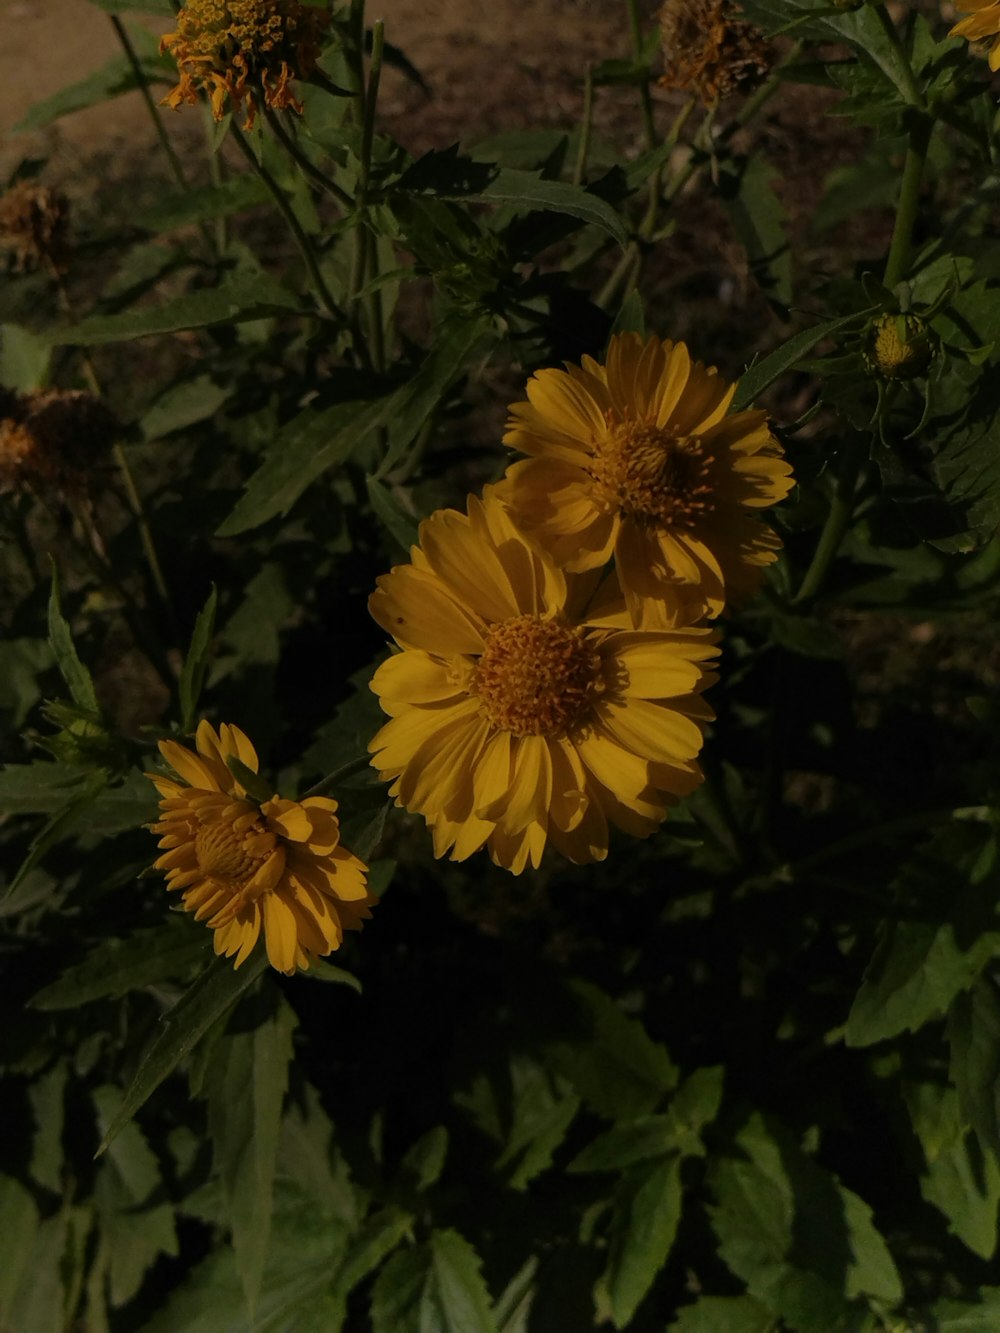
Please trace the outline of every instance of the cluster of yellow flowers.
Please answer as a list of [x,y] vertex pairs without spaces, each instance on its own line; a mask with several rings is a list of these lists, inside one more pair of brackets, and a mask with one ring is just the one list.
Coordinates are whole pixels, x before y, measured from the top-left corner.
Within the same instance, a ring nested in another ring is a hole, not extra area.
[[780,543],[758,512],[785,497],[794,482],[762,411],[727,413],[735,388],[690,357],[684,344],[628,334],[612,337],[605,365],[585,357],[581,366],[541,370],[528,383],[528,400],[513,407],[504,442],[528,455],[462,513],[441,510],[422,524],[411,562],[380,578],[369,609],[402,649],[379,668],[371,684],[390,720],[370,743],[375,762],[397,803],[426,818],[437,854],[462,860],[485,845],[494,861],[515,873],[539,864],[547,842],[576,863],[605,858],[610,824],[641,837],[653,832],[671,804],[702,781],[697,759],[711,711],[700,695],[713,682],[714,634],[707,622],[752,591]]
[[[640,837],[654,832],[671,805],[703,780],[697,760],[711,711],[701,695],[716,679],[714,617],[752,592],[781,543],[759,514],[789,493],[793,477],[762,411],[728,412],[735,388],[690,357],[684,344],[628,334],[612,337],[606,362],[539,371],[528,383],[528,400],[513,405],[504,442],[528,455],[461,511],[439,510],[423,523],[410,560],[379,579],[369,609],[400,649],[377,669],[371,684],[389,720],[371,741],[372,760],[399,806],[424,816],[437,855],[463,860],[484,846],[496,863],[516,873],[538,864],[548,843],[577,864],[606,857],[610,825]],[[215,929],[215,952],[245,960],[263,931],[272,966],[289,973],[338,947],[345,930],[359,927],[375,900],[365,886],[366,867],[340,844],[335,802],[326,798],[252,800],[226,761],[234,758],[256,774],[258,757],[241,730],[200,723],[194,752],[168,740],[159,749],[178,778],[149,774],[161,794],[159,868],[189,911]]]

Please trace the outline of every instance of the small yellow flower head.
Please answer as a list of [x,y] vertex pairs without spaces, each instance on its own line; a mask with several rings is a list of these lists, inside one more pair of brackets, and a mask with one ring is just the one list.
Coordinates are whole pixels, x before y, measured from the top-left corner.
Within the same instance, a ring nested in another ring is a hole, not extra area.
[[708,628],[634,631],[617,583],[600,571],[572,576],[521,533],[491,486],[481,501],[471,496],[467,514],[440,510],[424,522],[410,562],[381,577],[369,603],[371,614],[403,650],[380,666],[370,684],[389,719],[369,745],[373,759],[398,804],[422,816],[432,830],[435,854],[462,861],[485,846],[494,862],[516,874],[539,864],[547,843],[577,864],[605,858],[611,824],[641,838],[655,831],[672,803],[698,786],[703,726],[713,716],[700,694],[713,681],[714,635]]
[[99,399],[84,391],[35,391],[16,395],[0,389],[0,493],[30,489],[41,489],[68,495],[80,494],[90,488],[97,468],[110,448],[118,427],[113,415]]
[[936,354],[936,339],[924,320],[915,314],[897,315],[886,313],[871,321],[866,332],[864,356],[870,370],[887,380],[905,380],[917,377],[925,372]]
[[706,106],[713,106],[734,92],[749,93],[764,80],[773,62],[773,50],[760,30],[737,18],[738,8],[731,0],[665,0],[659,15],[665,68],[659,82],[664,88],[695,91]]
[[0,197],[0,245],[11,253],[15,269],[23,272],[32,271],[43,265],[58,274],[64,273],[67,265],[68,249],[69,205],[67,198],[59,191],[24,179]]
[[166,872],[168,890],[180,890],[184,909],[213,929],[215,954],[236,955],[234,966],[239,967],[251,953],[263,929],[269,962],[275,969],[289,975],[339,947],[346,929],[359,929],[376,900],[366,888],[366,865],[341,846],[336,801],[316,796],[297,802],[276,795],[262,804],[250,799],[227,767],[226,757],[235,757],[256,774],[259,760],[251,743],[240,729],[223,723],[218,733],[204,720],[196,731],[196,753],[172,741],[160,741],[160,752],[178,777],[147,774],[160,793],[161,820],[149,827],[160,836],[161,855],[153,866]]
[[766,565],[776,560],[780,538],[760,520],[761,511],[784,498],[794,485],[790,469],[762,411],[728,412],[735,389],[712,368],[692,361],[685,344],[628,334],[612,336],[604,365],[586,356],[580,365],[538,371],[527,384],[528,401],[512,404],[504,443],[530,456],[512,465],[497,490],[522,527],[570,571],[600,569],[612,558],[635,626],[667,626],[721,613],[724,604],[744,599],[754,591]]
[[302,108],[291,89],[292,78],[307,79],[315,66],[323,36],[331,20],[329,5],[312,5],[295,0],[189,0],[177,16],[177,31],[161,38],[161,51],[170,51],[176,59],[181,80],[163,101],[176,109],[183,103],[195,104],[199,87],[208,91],[215,120],[222,120],[228,98],[237,114],[246,102],[245,130],[253,127],[261,97],[265,106],[278,110],[290,107],[301,113]]
[[949,35],[965,38],[971,42],[983,41],[989,43],[989,64],[992,71],[1000,71],[1000,0],[956,0],[956,8],[967,15],[951,29]]

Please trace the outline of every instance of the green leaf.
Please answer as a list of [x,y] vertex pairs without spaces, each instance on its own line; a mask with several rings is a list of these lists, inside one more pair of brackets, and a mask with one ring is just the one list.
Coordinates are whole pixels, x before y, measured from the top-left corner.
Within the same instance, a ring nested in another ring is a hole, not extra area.
[[41,696],[39,676],[55,662],[48,640],[32,638],[10,638],[0,643],[0,707],[10,713],[10,726],[17,731]]
[[503,202],[523,209],[552,211],[573,216],[604,231],[623,247],[628,243],[628,230],[615,210],[601,198],[580,187],[563,182],[543,179],[535,173],[503,167],[490,182],[476,197],[489,202]]
[[436,1126],[420,1137],[407,1151],[399,1166],[399,1174],[416,1192],[423,1192],[435,1184],[439,1178],[443,1169],[448,1149],[448,1133],[444,1126]]
[[1000,1202],[1000,1166],[993,1155],[984,1155],[977,1140],[969,1131],[961,1114],[958,1096],[954,1089],[931,1083],[908,1084],[904,1091],[914,1130],[922,1145],[926,1164],[919,1183],[923,1196],[948,1219],[952,1232],[974,1253],[985,1260],[991,1259],[997,1247],[998,1206]]
[[30,872],[37,866],[50,849],[76,830],[85,813],[90,810],[106,786],[107,776],[101,771],[93,774],[74,790],[64,804],[53,813],[43,826],[31,839],[28,852],[6,890],[6,896],[12,895]]
[[0,1267],[0,1322],[6,1328],[14,1329],[16,1325],[11,1321],[11,1311],[18,1289],[25,1280],[37,1280],[37,1274],[30,1262],[39,1225],[39,1214],[31,1195],[18,1181],[6,1175],[0,1175],[0,1232],[4,1237],[4,1260]]
[[[62,117],[132,91],[139,86],[139,81],[126,55],[115,57],[95,72],[34,105],[15,127],[18,133],[43,129]],[[157,43],[151,34],[135,26],[129,33],[140,56],[139,62],[143,79],[149,84],[176,80],[176,65],[157,54]]]
[[152,14],[171,19],[175,18],[175,10],[170,0],[91,0],[91,2],[108,13],[119,14],[133,11],[148,14]]
[[750,158],[732,160],[720,170],[719,188],[737,236],[745,249],[751,272],[765,293],[780,305],[787,308],[792,302],[792,255],[786,229],[787,215],[771,184],[776,171],[758,152]]
[[251,769],[237,757],[232,755],[226,755],[226,763],[233,776],[251,799],[262,805],[268,802],[274,798],[275,792],[271,784],[267,780]]
[[727,1333],[777,1333],[777,1322],[773,1314],[758,1301],[748,1296],[726,1297],[702,1296],[695,1303],[681,1307],[676,1317],[668,1326],[670,1333],[707,1333],[711,1330]]
[[[117,1307],[124,1305],[136,1295],[146,1273],[161,1254],[177,1256],[178,1247],[172,1206],[162,1200],[164,1188],[156,1158],[136,1124],[128,1124],[116,1138],[98,1169],[95,1194],[102,1237],[109,1259],[108,1285],[111,1304]],[[98,1114],[98,1129],[101,1133],[114,1117],[121,1103],[121,1093],[111,1086],[95,1089],[93,1097]],[[152,1201],[161,1195],[161,1202]]]
[[267,953],[259,947],[238,970],[225,958],[216,958],[181,998],[161,1019],[161,1030],[146,1053],[127,1091],[121,1107],[108,1128],[97,1153],[103,1153],[118,1134],[159,1086],[187,1056],[210,1028],[230,1010],[240,997],[259,977],[267,967]]
[[622,1169],[640,1162],[661,1159],[675,1148],[674,1120],[668,1115],[653,1115],[622,1122],[602,1134],[585,1148],[569,1163],[567,1170],[571,1172],[598,1172]]
[[633,332],[645,337],[646,330],[644,310],[642,300],[638,292],[633,289],[623,300],[616,317],[609,338],[627,332]]
[[669,1156],[627,1173],[616,1191],[608,1264],[595,1293],[600,1315],[606,1305],[616,1329],[626,1328],[668,1257],[676,1236],[681,1214],[682,1198],[679,1157]]
[[63,808],[69,799],[81,793],[91,774],[77,765],[59,762],[39,762],[32,764],[5,766],[0,772],[0,814],[50,814]]
[[299,1021],[285,1000],[271,991],[262,1004],[243,1006],[242,1016],[247,1029],[224,1035],[215,1047],[207,1081],[209,1131],[213,1142],[215,1166],[221,1176],[236,1261],[252,1326],[258,1304],[271,1227],[273,1190],[282,1108],[292,1053],[292,1034]]
[[934,1333],[995,1333],[1000,1324],[1000,1287],[984,1287],[980,1289],[981,1302],[976,1304],[951,1300],[939,1302],[934,1307],[935,1322],[933,1326]]
[[210,375],[201,375],[173,384],[157,398],[138,424],[146,442],[158,440],[169,434],[212,417],[230,396],[231,388],[217,383]]
[[1000,1159],[1000,1002],[992,979],[983,978],[968,992],[957,996],[950,1010],[947,1029],[950,1046],[950,1077],[957,1090],[963,1117],[978,1135],[983,1151]]
[[819,343],[839,330],[859,321],[859,315],[852,314],[847,316],[821,322],[795,335],[766,357],[748,367],[740,379],[732,405],[734,411],[743,410],[751,405],[756,398],[782,375],[790,371]]
[[328,983],[346,985],[360,995],[363,989],[361,981],[353,973],[329,963],[326,959],[317,958],[310,965],[307,971],[302,974],[306,979],[316,980]]
[[366,479],[367,494],[373,510],[403,553],[409,554],[410,548],[418,542],[418,519],[404,509],[401,503],[396,497],[396,492],[381,483],[370,474]]
[[49,339],[13,324],[2,324],[0,328],[0,383],[7,388],[20,391],[26,391],[42,387],[47,380],[52,351]]
[[179,681],[179,697],[182,717],[181,728],[185,734],[194,731],[198,705],[209,661],[217,607],[217,589],[213,583],[208,599],[196,619],[189,648],[185,658]]
[[217,286],[174,298],[155,306],[135,307],[116,314],[92,316],[75,325],[54,329],[49,340],[55,345],[89,346],[216,325],[242,322],[303,309],[303,299],[283,287],[277,280],[262,272],[239,271],[228,275]]
[[374,1270],[380,1266],[383,1261],[412,1230],[414,1218],[409,1214],[391,1205],[367,1219],[358,1235],[354,1237],[334,1278],[330,1295],[346,1315],[346,1302],[350,1292]]
[[491,1313],[489,1292],[480,1272],[481,1262],[474,1248],[455,1229],[433,1230],[430,1242],[430,1280],[424,1285],[420,1307],[420,1333],[495,1333],[495,1325]]
[[903,871],[896,885],[897,896],[921,914],[919,919],[890,921],[883,931],[847,1021],[846,1039],[849,1046],[865,1046],[917,1028],[944,1014],[956,995],[970,987],[988,960],[1000,952],[1000,932],[991,928],[1000,884],[996,842],[988,826],[962,823],[950,826],[925,845]]
[[135,225],[150,231],[167,231],[229,216],[269,201],[271,196],[260,177],[253,173],[244,173],[218,184],[190,187],[181,193],[165,195],[150,206],[140,210],[132,220]]
[[31,1178],[55,1194],[61,1194],[63,1186],[63,1133],[65,1121],[65,1093],[68,1074],[68,1063],[61,1060],[30,1085],[28,1093],[36,1128],[29,1167]]
[[867,1296],[893,1305],[902,1298],[902,1286],[887,1247],[872,1223],[868,1206],[798,1148],[784,1132],[770,1133],[761,1116],[755,1113],[735,1140],[734,1154],[714,1161],[709,1181],[717,1202],[709,1211],[723,1261],[746,1284],[749,1294],[777,1313],[800,1333],[832,1333],[855,1328]]
[[53,561],[52,566],[52,584],[48,607],[48,638],[59,670],[70,691],[71,697],[81,708],[96,716],[100,713],[90,674],[76,652],[70,627],[61,612],[58,570]]
[[381,1269],[373,1286],[370,1311],[373,1333],[423,1333],[421,1321],[421,1302],[424,1291],[431,1281],[431,1259],[429,1246],[423,1245],[399,1251]]
[[157,985],[183,976],[200,963],[204,963],[211,944],[204,927],[186,919],[138,930],[126,938],[106,940],[97,945],[83,961],[68,968],[60,979],[37,992],[29,1001],[30,1007],[43,1011],[63,1011],[104,998],[115,998],[144,987]]
[[[640,1023],[626,1016],[615,1002],[595,987],[583,982],[573,982],[570,988],[570,1011],[565,1014],[573,1030],[572,1038],[560,1038],[546,1043],[546,1052],[556,1066],[571,1082],[584,1100],[601,1115],[613,1120],[624,1120],[647,1114],[677,1083],[677,1072],[665,1049],[653,1042]],[[552,997],[553,1013],[559,1002],[557,997]]]

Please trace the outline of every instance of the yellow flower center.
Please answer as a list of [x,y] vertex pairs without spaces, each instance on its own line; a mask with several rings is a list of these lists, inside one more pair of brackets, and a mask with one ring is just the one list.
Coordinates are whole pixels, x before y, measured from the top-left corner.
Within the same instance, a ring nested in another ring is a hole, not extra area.
[[[217,880],[229,881],[235,891],[250,879],[266,858],[266,854],[253,853],[249,848],[247,834],[238,834],[231,823],[221,820],[200,826],[195,837],[195,851],[200,870],[207,876]],[[258,827],[251,830],[251,834],[259,834],[262,830]]]
[[607,435],[595,442],[594,456],[589,470],[595,484],[597,500],[607,509],[663,527],[687,527],[704,517],[712,506],[711,463],[699,436],[677,436],[648,422],[626,421],[609,427]]
[[533,735],[560,736],[581,721],[604,687],[599,656],[582,631],[531,615],[522,615],[498,624],[490,630],[485,647],[473,674],[472,689],[479,697],[490,723],[517,736]]

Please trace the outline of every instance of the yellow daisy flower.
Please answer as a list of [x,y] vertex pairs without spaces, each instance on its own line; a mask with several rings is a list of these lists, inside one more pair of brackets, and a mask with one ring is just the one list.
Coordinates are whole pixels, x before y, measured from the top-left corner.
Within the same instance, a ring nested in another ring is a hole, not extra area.
[[956,0],[956,8],[967,15],[951,29],[949,35],[963,37],[971,42],[980,41],[992,38],[989,53],[989,66],[995,72],[1000,70],[1000,0]]
[[411,561],[380,578],[369,604],[373,616],[403,650],[379,667],[370,685],[390,719],[368,746],[397,804],[422,815],[432,830],[435,854],[461,861],[485,845],[495,862],[515,873],[539,865],[547,840],[575,863],[604,859],[610,823],[640,837],[654,832],[672,802],[698,785],[703,725],[714,716],[699,694],[717,678],[706,666],[717,652],[709,629],[633,630],[616,582],[600,572],[571,576],[521,533],[491,486],[481,502],[471,496],[467,514],[440,510],[423,523]]
[[511,466],[498,490],[527,531],[549,550],[557,563],[574,572],[601,567],[614,556],[621,585],[634,624],[667,627],[680,615],[690,620],[719,615],[725,603],[746,597],[757,587],[764,566],[774,561],[781,539],[758,518],[758,512],[784,498],[794,481],[762,410],[726,414],[736,387],[720,378],[715,368],[692,362],[685,345],[629,333],[612,337],[605,365],[585,356],[581,366],[539,370],[527,384],[528,401],[512,405],[504,443],[532,456]]
[[278,110],[290,107],[301,113],[302,108],[290,88],[292,77],[307,78],[317,63],[322,37],[330,22],[330,8],[287,0],[188,0],[177,16],[177,31],[161,38],[160,51],[174,54],[181,79],[163,101],[177,110],[182,103],[195,104],[199,86],[208,91],[215,120],[223,120],[227,98],[237,114],[246,100],[247,114],[244,129],[252,129],[259,106],[257,98],[262,95],[265,106]]
[[336,801],[315,796],[298,802],[275,796],[261,804],[251,799],[230,772],[225,758],[235,757],[256,774],[259,760],[251,743],[238,727],[222,724],[219,734],[204,720],[196,731],[196,753],[173,741],[160,741],[160,752],[179,778],[147,773],[161,795],[161,820],[149,827],[160,836],[161,855],[153,866],[166,872],[168,890],[182,890],[183,907],[214,930],[214,952],[229,957],[236,953],[235,968],[250,955],[263,928],[269,963],[287,975],[338,948],[345,929],[358,929],[376,900],[365,887],[366,865],[340,845]]

